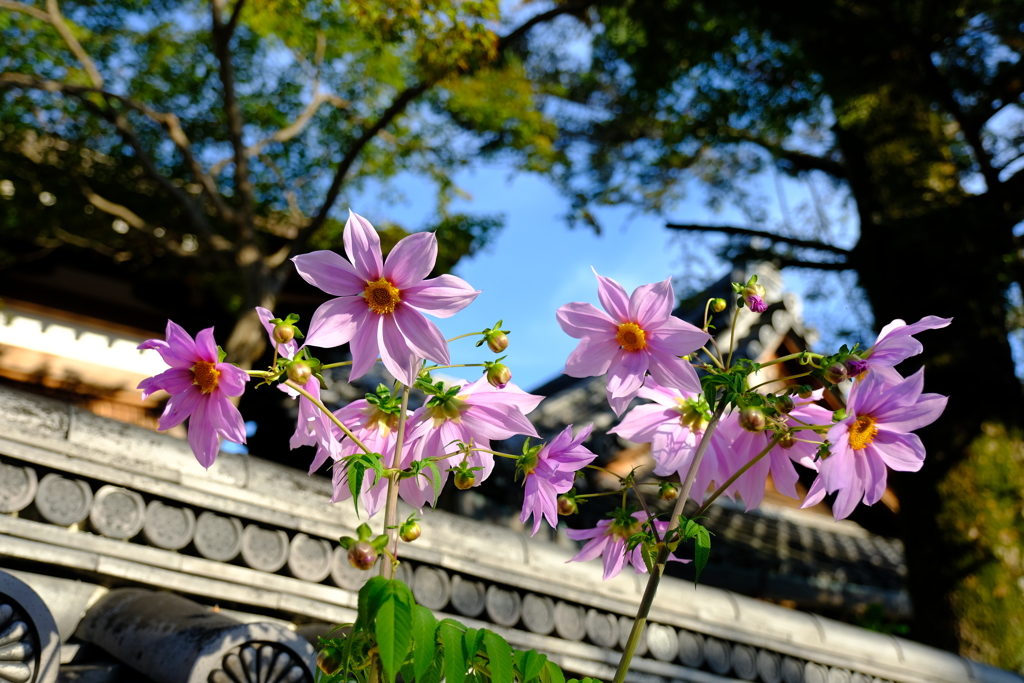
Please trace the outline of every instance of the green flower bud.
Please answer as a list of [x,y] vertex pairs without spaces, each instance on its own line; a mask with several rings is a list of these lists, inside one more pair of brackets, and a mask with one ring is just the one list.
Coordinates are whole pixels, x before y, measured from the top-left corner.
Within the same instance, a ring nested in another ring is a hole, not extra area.
[[511,370],[503,364],[498,362],[487,362],[485,372],[488,382],[493,386],[499,389],[503,389],[511,381],[512,375]]
[[774,404],[774,406],[779,413],[784,414],[789,414],[795,407],[793,400],[787,395],[783,395],[778,397]]
[[659,485],[659,496],[662,500],[669,501],[675,500],[679,494],[679,485],[672,482],[662,481]]
[[305,385],[312,376],[312,369],[308,363],[301,361],[296,361],[289,364],[287,372],[288,378],[293,382],[301,386]]
[[727,306],[727,301],[722,298],[714,298],[711,303],[711,310],[716,313],[719,313],[725,310]]
[[364,571],[371,569],[378,559],[378,552],[372,543],[366,540],[362,540],[352,544],[348,551],[348,559],[351,565],[356,568]]
[[343,658],[342,653],[338,648],[328,647],[321,650],[317,655],[317,666],[325,675],[331,675],[340,669]]
[[293,325],[284,323],[279,323],[274,327],[273,334],[274,340],[278,343],[286,343],[292,341],[295,337],[295,329]]
[[751,432],[759,432],[764,430],[767,424],[767,421],[763,412],[759,407],[747,407],[740,411],[738,420],[741,427],[745,430]]
[[472,488],[475,482],[475,475],[470,471],[456,471],[454,475],[454,483],[457,488],[461,490],[466,490]]
[[405,542],[412,542],[418,539],[421,534],[421,526],[414,520],[403,522],[400,528],[400,538]]
[[825,370],[825,379],[832,384],[839,384],[848,378],[848,371],[846,366],[842,363],[834,363]]
[[574,514],[578,511],[578,505],[574,497],[571,497],[565,494],[560,494],[557,499],[557,506],[558,514],[562,516],[566,516]]
[[491,334],[485,335],[488,348],[494,353],[501,353],[507,349],[508,345],[508,337],[502,330],[494,330]]
[[792,448],[796,444],[796,440],[792,433],[787,433],[779,440],[778,445],[782,448],[787,450]]

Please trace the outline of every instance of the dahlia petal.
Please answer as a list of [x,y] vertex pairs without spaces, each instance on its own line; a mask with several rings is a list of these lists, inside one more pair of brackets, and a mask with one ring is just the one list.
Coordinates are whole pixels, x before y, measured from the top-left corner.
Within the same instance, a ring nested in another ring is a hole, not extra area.
[[563,373],[572,377],[585,377],[598,376],[606,373],[620,347],[614,337],[602,339],[596,336],[583,337],[568,358]]
[[368,315],[358,325],[355,334],[350,341],[350,350],[354,360],[350,368],[349,381],[357,379],[365,374],[375,363],[380,353],[378,343],[378,329],[382,321],[382,316]]
[[648,442],[652,440],[657,429],[664,424],[671,422],[678,424],[679,413],[672,409],[658,404],[645,404],[633,408],[618,425],[607,431],[611,434],[617,434],[625,438],[638,443]]
[[885,464],[881,458],[872,454],[864,458],[866,470],[866,486],[863,501],[866,505],[873,505],[879,501],[886,490],[887,472]]
[[378,343],[384,365],[394,377],[407,386],[412,386],[415,382],[418,375],[421,358],[399,328],[393,316],[381,316],[381,323],[378,329]]
[[604,530],[608,524],[607,522],[599,521],[596,527],[588,529],[566,529],[566,536],[572,540],[577,540],[592,539],[604,535]]
[[812,484],[804,500],[799,508],[807,508],[816,505],[825,499],[826,491],[823,478],[819,475]]
[[369,280],[377,278],[362,278],[352,265],[339,254],[328,250],[320,250],[296,256],[292,260],[299,275],[308,283],[324,292],[333,296],[354,296],[363,292]]
[[916,323],[907,325],[901,320],[896,320],[883,328],[871,351],[869,358],[872,363],[894,366],[906,359],[923,351],[923,345],[911,336],[926,330],[943,328],[951,324],[952,318],[942,318],[935,316],[926,316]]
[[220,441],[216,430],[207,417],[205,409],[209,402],[202,401],[197,406],[189,422],[188,431],[188,442],[199,463],[207,470],[214,463],[219,453]]
[[485,375],[477,380],[464,386],[460,394],[472,397],[469,402],[475,405],[482,405],[495,403],[503,405],[508,404],[517,407],[525,416],[532,411],[544,400],[543,396],[529,394],[513,383],[508,383],[504,388],[500,389],[491,386],[487,380]]
[[922,394],[922,399],[911,405],[897,408],[876,416],[879,422],[878,427],[887,431],[902,432],[910,432],[935,422],[945,409],[949,398],[932,394],[930,398],[924,399]]
[[223,395],[218,396],[215,391],[204,402],[203,413],[206,421],[215,429],[217,433],[231,441],[241,444],[246,443],[246,433],[243,419],[239,410]]
[[171,396],[166,405],[158,424],[161,431],[170,429],[180,424],[188,417],[194,413],[199,405],[202,394],[199,388],[191,385],[185,392]]
[[143,400],[156,391],[162,390],[172,395],[183,393],[194,385],[194,376],[191,370],[184,368],[177,368],[173,367],[153,377],[144,379],[137,387],[143,390]]
[[619,398],[628,396],[630,400],[635,397],[643,382],[649,363],[648,353],[640,352],[635,352],[620,350],[613,360],[608,375],[607,389],[610,396],[614,398]]
[[603,560],[603,566],[604,570],[603,579],[608,580],[618,575],[621,571],[625,563],[625,541],[614,537],[605,549]]
[[168,320],[165,333],[166,341],[164,350],[157,349],[165,361],[172,367],[192,367],[199,356],[194,340],[183,328],[172,321]]
[[618,325],[611,317],[591,304],[582,302],[571,302],[560,307],[556,313],[556,319],[565,333],[574,338],[583,339],[591,337],[614,340]]
[[596,270],[591,267],[598,281],[598,296],[603,309],[618,323],[629,322],[629,300],[623,287],[617,282],[609,278],[599,275]]
[[366,219],[350,211],[350,215],[346,223],[343,234],[343,240],[346,252],[355,272],[364,283],[380,279],[382,275],[382,255],[379,237],[376,231]]
[[304,345],[322,348],[333,348],[351,341],[357,332],[357,328],[370,323],[376,316],[370,311],[364,298],[360,296],[345,296],[328,300],[318,307],[311,320]]
[[693,397],[690,393],[685,394],[677,389],[663,386],[652,376],[646,379],[643,386],[638,393],[638,396],[655,402],[664,407],[675,407],[679,405],[678,399],[685,399]]
[[447,343],[443,335],[437,327],[423,316],[420,312],[412,308],[399,305],[394,312],[393,318],[400,332],[410,347],[419,357],[431,360],[441,365],[446,365],[450,363],[450,357]]
[[[586,543],[579,552],[569,560],[569,562],[593,560],[603,554],[609,542],[609,537],[603,534]],[[571,531],[576,530],[568,530],[567,534]]]
[[674,356],[680,356],[687,355],[701,348],[710,340],[711,336],[693,325],[673,316],[669,316],[662,321],[649,329],[650,342]]
[[862,498],[864,487],[862,483],[858,480],[845,487],[840,488],[833,506],[833,514],[835,519],[838,520],[848,517],[856,507]]
[[464,280],[454,275],[446,274],[433,279],[425,280],[418,284],[401,291],[402,303],[439,318],[447,318],[467,307],[480,293]]
[[663,386],[677,388],[685,392],[697,394],[702,391],[699,379],[690,363],[666,352],[659,346],[651,343],[646,350],[651,361],[648,369],[655,380]]
[[386,478],[380,478],[364,492],[360,499],[369,517],[375,516],[380,510],[384,509],[387,499],[387,493],[388,487]]
[[489,404],[474,405],[462,414],[461,420],[474,435],[491,440],[503,440],[519,434],[535,437],[539,436],[531,422],[525,417],[519,409],[511,405]]
[[925,449],[919,437],[915,434],[899,434],[880,430],[872,443],[866,448],[875,450],[886,465],[893,470],[914,472],[921,469],[926,455]]
[[218,351],[214,336],[214,328],[210,327],[202,330],[196,335],[196,348],[198,359],[206,362],[213,363],[219,362]]
[[770,453],[768,457],[771,461],[771,473],[774,486],[780,493],[791,498],[800,499],[796,488],[796,484],[799,479],[799,475],[788,453],[783,449],[776,447]]
[[420,232],[408,236],[399,241],[392,249],[384,263],[383,272],[383,277],[388,280],[396,287],[401,290],[418,284],[426,278],[434,267],[438,249],[436,236],[431,232]]
[[634,321],[640,325],[645,331],[670,317],[675,302],[675,298],[670,278],[660,282],[644,285],[636,288],[629,299],[629,320]]
[[216,369],[221,373],[219,378],[218,387],[221,392],[227,396],[234,397],[241,396],[244,392],[246,383],[249,381],[250,377],[247,372],[238,367],[228,363],[218,363]]

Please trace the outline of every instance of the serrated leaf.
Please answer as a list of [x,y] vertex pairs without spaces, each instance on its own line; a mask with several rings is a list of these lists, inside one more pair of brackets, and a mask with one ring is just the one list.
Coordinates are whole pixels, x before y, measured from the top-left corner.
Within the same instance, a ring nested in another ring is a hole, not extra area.
[[700,573],[707,563],[710,555],[710,533],[706,527],[698,525],[699,529],[696,535],[695,542],[695,586],[699,578]]
[[412,643],[412,604],[407,595],[407,588],[403,592],[399,586],[406,588],[398,581],[389,581],[377,612],[375,622],[375,633],[380,661],[386,680],[393,683],[406,658]]
[[444,671],[444,661],[439,650],[430,667],[424,675],[416,680],[416,683],[440,683],[443,677]]
[[532,649],[525,652],[516,652],[516,659],[517,667],[521,675],[522,683],[526,683],[531,680],[538,677],[543,669],[547,660],[546,656]]
[[490,664],[490,670],[492,683],[514,683],[512,651],[508,643],[496,633],[485,629],[482,633],[482,639]]
[[434,660],[437,649],[436,637],[438,622],[431,611],[427,608],[420,605],[415,605],[413,612],[414,671],[414,680],[421,681]]
[[359,498],[365,470],[363,465],[360,461],[355,461],[350,464],[347,475],[349,487],[357,516],[359,516]]
[[472,628],[467,628],[463,637],[464,645],[467,656],[467,661],[471,663],[472,659],[476,656],[480,649],[483,636],[483,631]]
[[352,631],[365,629],[367,625],[373,621],[380,604],[381,598],[389,582],[383,576],[372,576],[360,590],[358,594],[358,616]]
[[544,665],[541,675],[541,679],[542,683],[565,683],[564,674],[558,665],[549,660]]
[[440,493],[444,481],[441,476],[440,470],[434,462],[429,462],[428,468],[432,474],[432,484],[434,495],[434,502],[435,506]]
[[654,573],[655,558],[651,554],[647,544],[643,544],[641,547],[641,554],[644,562],[650,575]]
[[447,620],[443,620],[439,627],[439,631],[444,649],[444,675],[447,683],[464,683],[468,666],[462,631]]

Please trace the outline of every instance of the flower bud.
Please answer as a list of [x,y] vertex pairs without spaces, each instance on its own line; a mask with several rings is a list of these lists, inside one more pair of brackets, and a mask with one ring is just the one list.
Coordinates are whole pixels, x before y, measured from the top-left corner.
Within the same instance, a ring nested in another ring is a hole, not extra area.
[[868,368],[868,362],[854,356],[851,356],[844,364],[849,378],[855,378],[864,373]]
[[273,338],[275,342],[283,344],[292,341],[295,337],[295,329],[293,325],[284,323],[278,323],[273,330]]
[[509,368],[503,364],[495,362],[496,363],[488,363],[485,373],[488,381],[491,385],[499,389],[503,389],[511,380],[512,374]]
[[486,335],[486,340],[488,348],[494,353],[500,353],[507,349],[508,345],[508,337],[502,330],[495,330],[490,334]]
[[765,416],[761,409],[756,407],[747,407],[740,411],[738,420],[741,427],[745,430],[751,432],[759,432],[764,430],[767,424]]
[[787,433],[778,441],[778,445],[782,448],[787,450],[792,448],[796,444],[796,440],[792,433]]
[[578,505],[575,499],[565,494],[557,496],[557,510],[559,515],[566,516],[574,514],[578,511]]
[[400,537],[403,542],[412,542],[418,539],[421,534],[421,526],[415,521],[406,521],[400,527]]
[[342,659],[342,653],[336,648],[328,647],[321,650],[317,655],[317,666],[325,675],[332,675],[341,667]]
[[659,497],[665,501],[671,501],[677,498],[679,494],[679,486],[673,482],[663,481],[659,483]]
[[301,361],[295,361],[290,364],[287,371],[287,375],[289,379],[298,385],[303,386],[308,382],[312,375],[312,370],[308,363]]
[[356,568],[364,571],[372,568],[378,558],[378,552],[372,543],[366,540],[360,540],[351,545],[348,551],[348,559],[351,565]]
[[832,384],[839,384],[848,378],[848,372],[846,366],[841,363],[834,363],[825,370],[825,379]]
[[806,390],[800,391],[796,394],[802,399],[808,399],[812,397],[814,393],[808,389]]
[[779,413],[784,414],[789,414],[795,407],[794,403],[791,397],[787,395],[778,396],[774,404],[774,406]]
[[767,305],[764,300],[765,292],[764,287],[758,284],[745,286],[741,295],[745,304],[755,313],[761,313],[767,310]]
[[466,490],[473,487],[475,480],[475,475],[469,471],[456,471],[454,475],[454,483],[457,488],[461,490]]
[[711,310],[716,313],[720,313],[726,309],[727,305],[727,301],[722,298],[714,298],[711,303]]

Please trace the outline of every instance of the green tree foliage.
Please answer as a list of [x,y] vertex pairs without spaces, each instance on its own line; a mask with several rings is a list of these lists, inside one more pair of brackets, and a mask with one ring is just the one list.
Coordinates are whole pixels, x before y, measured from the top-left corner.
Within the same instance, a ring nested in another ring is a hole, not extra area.
[[[983,486],[996,472],[1020,469],[1013,459],[983,465],[970,445],[983,436],[982,424],[1011,432],[1024,422],[1024,409],[1007,339],[1007,292],[1022,282],[1022,250],[1013,228],[1024,218],[1024,110],[1024,27],[1021,1],[932,0],[927,2],[837,0],[769,3],[740,0],[681,2],[626,0],[595,5],[588,63],[580,70],[540,56],[527,63],[550,94],[577,104],[559,111],[560,147],[584,162],[566,181],[580,219],[589,220],[593,204],[629,202],[655,210],[668,209],[691,180],[702,181],[715,201],[731,201],[746,209],[749,225],[670,225],[692,233],[712,231],[729,235],[723,255],[736,260],[767,259],[784,266],[827,271],[854,271],[880,326],[899,316],[911,321],[928,314],[955,317],[952,327],[923,339],[929,386],[951,397],[945,417],[921,433],[929,455],[922,473],[893,475],[889,480],[900,500],[899,526],[876,530],[901,536],[905,542],[915,614],[911,637],[1019,669],[1024,633],[1006,626],[1019,611],[1022,587],[1012,579],[1022,544],[1014,522],[991,514],[984,536],[964,537],[962,524],[936,522],[940,510],[958,515],[996,495]],[[771,226],[749,192],[772,169],[796,178],[822,178],[847,192],[859,220],[859,235],[842,242],[821,215],[801,224]],[[1020,509],[1021,488],[998,487],[999,509]],[[996,598],[971,607],[971,585],[983,582]],[[966,547],[973,563],[958,563]],[[998,553],[987,544],[1001,538]],[[979,488],[968,494],[964,480]]]
[[[439,215],[419,229],[437,229],[441,244],[437,272],[444,272],[485,243],[502,224],[494,218],[449,214],[447,207],[456,190],[451,175],[481,153],[512,149],[524,168],[549,173],[560,165],[553,122],[538,107],[535,89],[522,66],[529,29],[568,11],[558,7],[515,25],[502,15],[498,0],[403,2],[388,0],[352,3],[281,0],[118,2],[1,0],[0,13],[0,179],[6,181],[0,193],[0,269],[47,257],[55,251],[84,250],[99,253],[139,280],[170,279],[188,286],[180,296],[183,307],[201,300],[240,319],[227,345],[234,359],[248,361],[259,355],[263,336],[251,308],[256,305],[271,307],[292,270],[288,258],[311,248],[340,248],[342,221],[333,213],[347,195],[407,173],[429,178],[437,188]],[[385,228],[385,247],[407,234],[407,227],[392,225]]]

